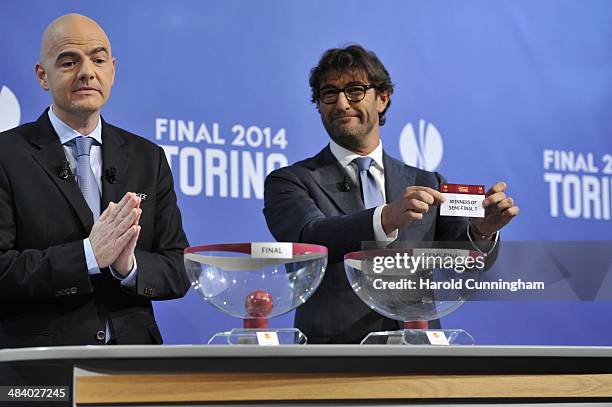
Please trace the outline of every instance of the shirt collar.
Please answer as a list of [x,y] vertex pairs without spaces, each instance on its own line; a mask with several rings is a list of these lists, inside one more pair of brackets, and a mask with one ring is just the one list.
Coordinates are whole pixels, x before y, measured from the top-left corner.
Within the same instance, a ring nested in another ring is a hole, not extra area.
[[51,106],[48,111],[48,116],[51,122],[53,128],[59,137],[61,144],[65,144],[69,142],[77,137],[84,136],[90,137],[96,140],[100,145],[102,144],[101,129],[101,121],[99,116],[98,123],[94,130],[89,134],[83,135],[78,132],[70,127],[60,119],[57,116],[53,111],[53,106]]
[[[339,145],[332,140],[330,140],[330,149],[332,153],[341,165],[344,168],[351,164],[354,159],[362,156]],[[380,139],[378,146],[370,153],[367,156],[372,158],[375,166],[379,168],[380,170],[384,170],[383,159],[383,151],[382,142]]]

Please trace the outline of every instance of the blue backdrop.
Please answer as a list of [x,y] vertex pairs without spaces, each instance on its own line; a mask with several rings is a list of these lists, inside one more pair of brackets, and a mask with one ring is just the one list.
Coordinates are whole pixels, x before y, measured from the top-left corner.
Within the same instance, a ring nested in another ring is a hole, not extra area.
[[[329,140],[309,99],[308,74],[324,50],[356,41],[378,53],[397,85],[386,124],[382,130],[385,150],[411,164],[440,171],[450,182],[491,184],[504,179],[521,210],[520,216],[502,232],[504,240],[611,240],[612,143],[609,136],[612,125],[612,3],[608,1],[551,0],[529,1],[225,1],[99,1],[1,1],[0,6],[0,131],[37,118],[50,101],[49,95],[41,90],[33,75],[42,31],[53,18],[68,12],[80,12],[97,20],[109,35],[117,62],[116,84],[103,114],[107,121],[153,140],[164,147],[170,159],[185,228],[192,245],[219,242],[271,240],[262,213],[263,180],[268,171],[317,153]],[[468,303],[443,321],[444,326],[466,328],[482,344],[612,344],[612,315],[609,302]],[[156,303],[155,308],[166,343],[201,343],[213,333],[240,324],[217,313],[191,292],[184,299]],[[285,326],[292,324],[292,314],[275,319],[272,325]]]

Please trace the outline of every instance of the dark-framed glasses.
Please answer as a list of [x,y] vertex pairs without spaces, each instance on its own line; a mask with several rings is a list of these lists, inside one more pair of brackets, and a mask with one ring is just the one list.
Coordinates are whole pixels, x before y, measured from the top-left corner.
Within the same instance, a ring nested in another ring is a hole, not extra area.
[[354,102],[358,102],[364,99],[368,89],[374,88],[375,86],[371,84],[366,85],[356,84],[354,85],[350,85],[343,88],[337,88],[333,86],[329,85],[324,87],[319,90],[319,99],[322,103],[329,104],[333,104],[337,102],[338,96],[340,92],[343,92],[346,97],[348,101]]

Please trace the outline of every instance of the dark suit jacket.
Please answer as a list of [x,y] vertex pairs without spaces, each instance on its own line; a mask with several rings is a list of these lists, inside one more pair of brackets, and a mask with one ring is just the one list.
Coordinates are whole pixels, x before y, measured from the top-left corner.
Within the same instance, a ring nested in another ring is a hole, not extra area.
[[182,251],[188,244],[182,228],[181,216],[176,201],[171,173],[162,149],[150,141],[103,122],[102,127],[102,147],[103,169],[117,167],[117,180],[113,184],[103,177],[102,208],[107,208],[109,201],[118,202],[127,191],[147,194],[142,204],[141,231],[135,254],[138,268],[136,291],[128,292],[106,268],[93,277],[88,274],[82,240],[88,237],[93,224],[93,216],[74,178],[60,179],[57,171],[67,159],[46,112],[35,122],[26,124],[0,134],[0,348],[9,347],[90,344],[105,344],[97,336],[98,331],[105,331],[106,322],[111,321],[114,339],[118,344],[161,343],[162,339],[154,318],[151,301],[182,297],[190,286],[183,267]]
[[[374,312],[359,299],[348,283],[343,264],[343,258],[346,253],[362,250],[362,242],[375,241],[372,218],[375,208],[364,209],[358,184],[346,192],[345,183],[346,173],[327,146],[316,156],[275,171],[268,176],[265,183],[265,205],[264,212],[269,229],[278,241],[303,242],[323,245],[329,248],[328,266],[322,283],[310,299],[296,310],[295,325],[308,336],[309,343],[333,342],[338,343],[358,343],[369,332],[399,328],[398,323]],[[467,219],[458,217],[439,217],[439,210],[430,210],[420,220],[401,230],[396,241],[448,241],[467,240]],[[384,153],[385,183],[386,202],[390,203],[402,195],[406,187],[416,185],[427,186],[437,190],[443,179],[438,173],[424,171],[401,163]],[[440,326],[436,320],[430,327]]]

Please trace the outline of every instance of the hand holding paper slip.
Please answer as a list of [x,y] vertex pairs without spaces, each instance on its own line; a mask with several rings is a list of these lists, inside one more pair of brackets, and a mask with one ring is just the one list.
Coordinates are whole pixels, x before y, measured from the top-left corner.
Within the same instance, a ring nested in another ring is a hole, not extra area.
[[470,217],[473,228],[480,238],[485,238],[493,235],[508,223],[519,213],[519,209],[514,203],[514,199],[505,195],[507,186],[505,182],[497,182],[484,194],[484,185],[444,184],[440,184],[440,190],[445,197],[446,201],[441,204],[440,213],[441,216],[459,216]]
[[485,192],[484,185],[475,185],[453,184],[442,183],[440,186],[440,192],[445,196],[446,200],[440,204],[440,216],[458,216],[465,217],[484,218],[485,214],[485,210],[483,206],[483,202],[485,198]]

